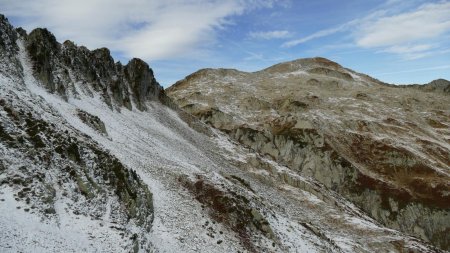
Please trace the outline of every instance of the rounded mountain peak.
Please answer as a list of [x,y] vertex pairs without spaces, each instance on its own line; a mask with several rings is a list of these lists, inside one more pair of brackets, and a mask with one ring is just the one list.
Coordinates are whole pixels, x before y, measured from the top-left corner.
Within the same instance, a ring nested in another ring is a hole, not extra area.
[[267,68],[261,71],[263,72],[272,73],[286,73],[298,71],[302,70],[306,70],[319,67],[322,68],[326,68],[334,70],[344,69],[341,65],[335,62],[325,58],[321,57],[315,57],[313,58],[303,58],[291,61],[280,63]]

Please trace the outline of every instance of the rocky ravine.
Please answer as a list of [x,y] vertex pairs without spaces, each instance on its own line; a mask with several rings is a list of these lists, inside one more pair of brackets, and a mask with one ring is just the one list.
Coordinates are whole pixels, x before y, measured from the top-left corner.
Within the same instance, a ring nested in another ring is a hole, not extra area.
[[311,58],[282,63],[257,72],[248,73],[230,69],[205,69],[188,76],[165,91],[182,108],[214,127],[228,134],[231,138],[279,164],[287,166],[298,175],[314,178],[327,188],[340,194],[361,208],[369,215],[386,226],[420,238],[446,250],[450,249],[450,98],[450,81],[437,80],[425,85],[396,86],[383,83],[368,76],[352,71],[324,58]]
[[69,41],[60,44],[50,32],[44,29],[37,29],[28,33],[21,29],[15,29],[0,14],[0,252],[7,252],[406,252],[440,252],[440,250],[421,240],[382,226],[352,204],[314,179],[301,176],[296,171],[256,153],[178,109],[165,94],[146,63],[135,58],[126,65],[114,62],[107,49],[90,50]]

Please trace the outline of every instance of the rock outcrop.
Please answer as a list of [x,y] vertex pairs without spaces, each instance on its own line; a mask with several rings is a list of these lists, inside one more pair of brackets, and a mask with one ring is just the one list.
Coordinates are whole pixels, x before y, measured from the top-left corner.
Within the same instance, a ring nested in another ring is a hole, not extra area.
[[106,103],[118,110],[123,106],[131,110],[134,106],[139,110],[146,110],[145,101],[150,100],[158,100],[163,90],[154,77],[153,72],[145,62],[139,59],[132,59],[128,64],[124,66],[119,62],[115,63],[107,48],[102,48],[91,51],[84,46],[79,47],[69,40],[60,45],[54,36],[46,29],[39,28],[32,31],[29,35],[25,35],[26,47],[33,64],[36,78],[52,93],[56,93],[66,98],[70,95],[76,95],[77,91],[73,86],[69,86],[66,84],[82,83],[82,89],[93,91],[100,94]]
[[443,79],[436,79],[438,80],[434,80],[427,84],[423,85],[406,85],[406,87],[412,86],[418,89],[425,91],[431,91],[445,93],[449,94],[450,92],[450,81]]
[[1,70],[4,75],[11,76],[15,76],[20,75],[21,71],[21,67],[19,62],[15,56],[18,52],[19,48],[16,42],[18,35],[14,28],[11,25],[6,18],[6,17],[0,14],[0,31],[3,31],[0,35],[0,55],[3,55],[0,59],[0,64]]
[[368,76],[354,72],[324,58],[311,58],[282,63],[258,72],[248,73],[234,70],[212,69],[201,70],[176,83],[166,91],[170,97],[181,107],[206,123],[225,132],[235,140],[280,164],[288,166],[300,175],[314,178],[330,189],[344,196],[382,224],[428,241],[443,249],[449,250],[450,204],[450,131],[449,110],[450,98],[447,92],[448,80],[437,80],[423,86],[401,86],[389,85]]

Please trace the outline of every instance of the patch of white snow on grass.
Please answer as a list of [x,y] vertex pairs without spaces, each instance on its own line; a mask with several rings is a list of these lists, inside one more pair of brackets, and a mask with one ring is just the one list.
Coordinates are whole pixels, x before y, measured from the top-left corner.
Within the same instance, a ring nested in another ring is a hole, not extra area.
[[101,225],[100,221],[91,219],[82,215],[75,215],[64,210],[58,210],[58,221],[52,220],[44,220],[36,214],[23,210],[27,207],[22,203],[15,200],[13,193],[10,188],[2,188],[0,191],[0,212],[3,216],[0,220],[0,252],[103,252],[126,252],[121,242],[127,242],[128,240],[123,239],[119,231],[116,232],[109,227],[113,225],[108,223]]

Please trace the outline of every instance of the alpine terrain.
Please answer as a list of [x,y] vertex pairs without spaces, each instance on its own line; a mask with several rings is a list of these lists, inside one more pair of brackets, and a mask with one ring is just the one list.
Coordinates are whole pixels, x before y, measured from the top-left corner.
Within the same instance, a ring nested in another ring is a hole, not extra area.
[[278,65],[260,72],[246,73],[233,70],[202,70],[179,82],[168,90],[170,98],[156,80],[148,64],[139,59],[132,59],[126,65],[114,61],[107,48],[90,50],[71,41],[58,42],[49,30],[39,28],[28,33],[20,28],[13,28],[4,16],[0,14],[0,252],[442,252],[449,249],[449,180],[450,120],[448,82],[440,80],[424,86],[399,87],[389,86],[323,59],[307,59]]
[[[446,250],[450,248],[450,82],[442,79],[423,85],[396,86],[383,83],[370,77],[345,68],[336,63],[323,58],[311,58],[282,63],[254,73],[248,73],[230,69],[203,69],[178,82],[168,89],[167,93],[181,108],[226,134],[233,140],[275,163],[287,167],[292,174],[316,180],[321,186],[338,194],[362,209],[367,215],[385,226],[422,239]],[[304,189],[291,179],[280,176],[280,181]],[[263,166],[256,161],[248,160],[244,164],[251,163],[257,166]]]

